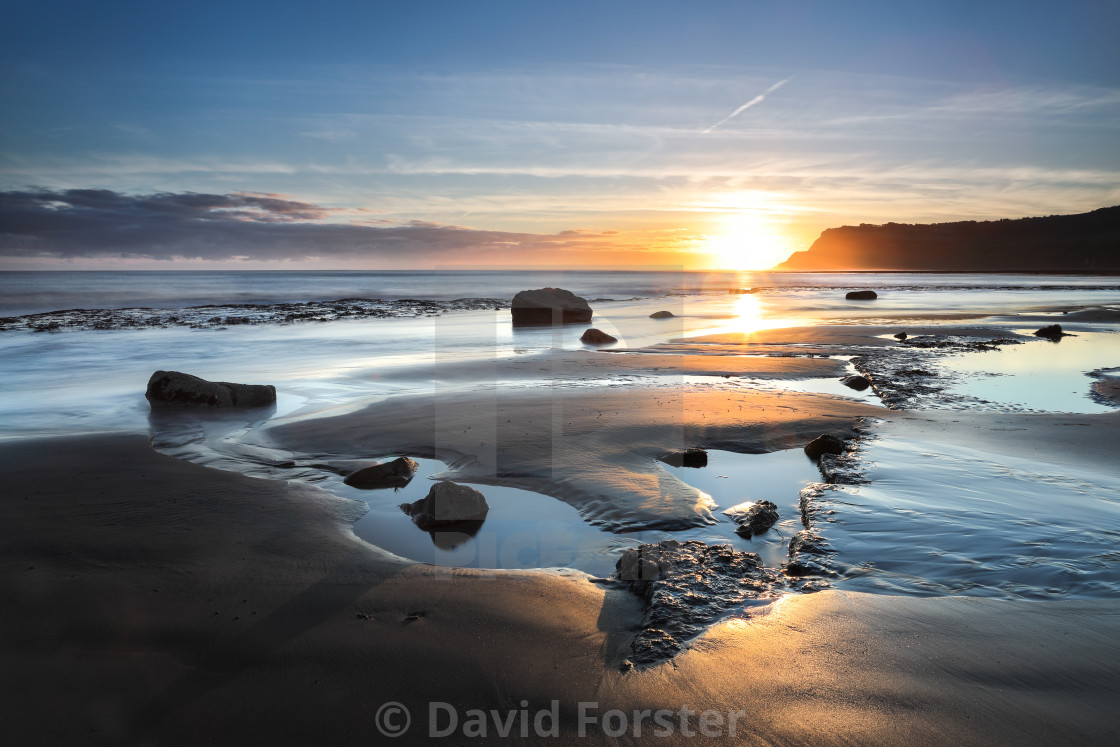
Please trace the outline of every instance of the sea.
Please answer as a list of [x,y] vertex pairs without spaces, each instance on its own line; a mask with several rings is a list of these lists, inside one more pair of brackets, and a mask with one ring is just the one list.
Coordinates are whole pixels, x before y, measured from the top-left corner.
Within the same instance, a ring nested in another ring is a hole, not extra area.
[[[773,499],[784,519],[767,537],[743,540],[730,522],[684,532],[609,533],[584,522],[576,509],[551,496],[509,488],[484,488],[493,508],[487,530],[448,544],[414,529],[396,505],[422,497],[431,478],[448,466],[428,459],[407,492],[387,497],[351,490],[338,479],[243,459],[244,450],[221,448],[264,424],[237,420],[195,435],[159,431],[143,395],[147,380],[157,369],[185,371],[208,379],[275,384],[279,401],[263,419],[306,418],[355,410],[382,399],[476,385],[454,371],[470,369],[469,362],[580,349],[583,327],[512,329],[509,303],[518,290],[562,286],[588,299],[596,311],[594,325],[620,338],[619,347],[630,349],[710,334],[818,324],[966,325],[984,320],[1027,334],[1043,319],[1084,307],[1120,308],[1120,279],[1115,277],[1005,274],[575,271],[336,271],[0,272],[0,441],[113,432],[151,432],[156,448],[209,466],[271,479],[303,479],[369,504],[354,530],[359,537],[388,551],[421,562],[481,568],[566,568],[605,577],[624,548],[669,537],[731,543],[779,566],[796,522],[798,492],[821,478],[797,450],[762,455],[712,451],[709,469],[675,471],[676,477],[712,495],[723,509],[747,500]],[[1034,599],[1116,596],[1120,581],[1120,469],[1039,468],[1021,461],[940,443],[914,443],[883,435],[868,439],[863,449],[871,484],[842,489],[834,511],[845,572],[830,582],[840,588],[905,595],[963,594]],[[962,409],[1038,413],[1104,413],[1114,409],[1089,394],[1094,377],[1120,372],[1120,327],[1100,323],[1066,326],[1076,333],[1058,346],[1024,345],[949,360]],[[834,381],[721,381],[710,384],[824,392],[877,404],[873,394],[849,391]],[[846,302],[845,291],[872,288],[880,294],[875,302]],[[648,319],[658,309],[674,312],[670,325]],[[935,406],[954,408],[951,395]]]

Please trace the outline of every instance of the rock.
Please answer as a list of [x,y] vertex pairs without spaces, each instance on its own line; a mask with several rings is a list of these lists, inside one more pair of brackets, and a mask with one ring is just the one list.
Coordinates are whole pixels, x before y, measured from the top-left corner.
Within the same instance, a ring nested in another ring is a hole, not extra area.
[[894,335],[894,337],[900,341],[905,341],[909,335],[905,332],[901,332]]
[[652,313],[649,318],[656,319],[660,319],[673,318],[675,315],[671,312],[666,310],[663,310]]
[[1054,324],[1036,330],[1033,335],[1056,341],[1060,340],[1064,336],[1065,336],[1060,325]]
[[637,667],[647,667],[672,658],[709,625],[719,620],[728,610],[737,609],[747,600],[778,597],[783,583],[775,571],[766,568],[756,553],[736,551],[729,545],[708,545],[695,539],[682,543],[674,539],[654,544],[645,544],[625,551],[616,564],[616,577],[645,603],[645,612],[641,628],[631,645],[630,661]]
[[841,383],[850,388],[859,391],[863,391],[871,386],[871,382],[866,377],[859,375],[850,375],[841,379]]
[[775,524],[779,518],[778,510],[776,504],[766,500],[744,503],[726,510],[724,513],[734,520],[739,526],[736,530],[737,534],[747,539],[765,532]]
[[397,488],[406,486],[419,469],[419,463],[407,457],[401,457],[389,462],[381,463],[355,471],[344,479],[345,484],[356,488],[367,489]]
[[564,324],[575,323],[587,323],[591,321],[593,312],[587,301],[565,289],[553,288],[521,291],[514,297],[511,307],[512,318],[514,326]]
[[873,300],[877,298],[877,292],[870,290],[860,290],[858,291],[851,291],[846,294],[845,298],[848,300]]
[[804,447],[804,451],[811,459],[816,460],[820,458],[823,454],[842,454],[845,450],[845,444],[842,440],[832,435],[826,434],[817,437]]
[[596,328],[590,328],[583,333],[580,340],[585,343],[598,345],[618,342],[618,339]]
[[426,530],[433,528],[457,524],[461,522],[480,521],[486,518],[489,507],[482,493],[470,487],[444,480],[435,483],[426,497],[411,504],[401,504],[401,509],[410,516],[418,527]]
[[705,450],[697,447],[693,447],[683,451],[675,452],[671,452],[660,457],[659,460],[674,467],[682,467],[699,468],[706,467],[708,462],[707,454]]
[[254,385],[225,382],[213,382],[181,372],[158,370],[149,379],[145,396],[152,408],[163,407],[258,407],[276,403],[275,387],[271,385]]

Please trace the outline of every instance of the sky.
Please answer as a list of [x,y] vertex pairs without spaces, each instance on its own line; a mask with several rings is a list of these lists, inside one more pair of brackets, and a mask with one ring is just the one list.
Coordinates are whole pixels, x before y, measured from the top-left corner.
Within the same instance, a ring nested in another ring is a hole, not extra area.
[[0,53],[0,269],[324,269],[587,267],[757,269],[808,247],[825,227],[863,223],[975,220],[1082,212],[1120,203],[1120,10],[1118,2],[747,2],[573,1],[383,2],[17,2],[5,0]]

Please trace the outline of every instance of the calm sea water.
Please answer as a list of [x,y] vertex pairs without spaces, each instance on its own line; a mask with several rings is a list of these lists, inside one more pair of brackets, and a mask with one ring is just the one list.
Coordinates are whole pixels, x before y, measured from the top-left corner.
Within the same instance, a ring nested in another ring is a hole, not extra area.
[[[206,304],[257,304],[350,299],[510,298],[521,289],[558,285],[595,300],[595,323],[633,348],[709,332],[826,323],[890,323],[934,317],[950,325],[962,317],[996,316],[1015,329],[1014,314],[1054,313],[1078,306],[1120,306],[1118,280],[1105,277],[1015,275],[691,273],[685,272],[94,272],[0,273],[0,317],[69,309],[180,308]],[[422,317],[219,327],[0,332],[0,439],[157,428],[143,395],[148,376],[157,368],[182,370],[213,379],[274,383],[278,390],[277,416],[345,411],[385,397],[473,385],[468,376],[453,373],[498,356],[533,356],[560,348],[579,349],[581,328],[512,330],[508,312],[488,309]],[[847,563],[862,570],[838,585],[894,593],[975,593],[1013,597],[1099,596],[1120,593],[1120,557],[1106,548],[1116,540],[1118,474],[1066,475],[1058,466],[1046,474],[1046,494],[1073,507],[1057,531],[1051,532],[1053,502],[1016,499],[1036,482],[1008,460],[979,454],[964,460],[946,445],[907,446],[885,437],[868,448],[877,466],[872,486],[849,494],[842,541]],[[418,560],[452,565],[514,567],[565,565],[602,575],[620,551],[647,537],[607,535],[581,523],[573,509],[544,496],[494,495],[494,530],[453,548],[436,546],[396,515],[395,497],[370,498],[371,514],[357,527],[361,536]],[[959,389],[996,409],[1102,413],[1109,408],[1088,399],[1090,370],[1120,366],[1120,331],[1099,326],[1052,349],[1043,343],[949,361]],[[765,497],[795,512],[797,487],[814,478],[796,454],[716,456],[717,469],[683,473],[725,508],[746,499]],[[179,454],[227,469],[258,469],[209,449],[217,441],[233,442],[252,424],[233,421],[178,441]],[[693,530],[695,538],[736,543],[779,563],[789,531],[747,544],[723,524],[711,530]],[[541,521],[570,534],[585,551],[545,552]],[[777,387],[842,394],[834,381],[739,382],[732,385]],[[971,503],[957,488],[970,481],[985,488],[988,524],[977,524]],[[871,287],[882,292],[874,303],[846,303],[843,291]],[[723,486],[748,483],[764,475],[765,496]],[[667,324],[647,318],[656,309],[671,309],[678,317]],[[903,477],[923,471],[921,496]],[[731,295],[730,288],[759,288],[754,295]],[[518,514],[523,506],[535,506],[532,518]]]

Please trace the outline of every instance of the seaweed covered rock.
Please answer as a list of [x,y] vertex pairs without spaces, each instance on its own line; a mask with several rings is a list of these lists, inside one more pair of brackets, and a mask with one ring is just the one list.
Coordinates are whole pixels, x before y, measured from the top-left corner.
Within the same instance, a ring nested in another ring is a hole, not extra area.
[[445,480],[435,483],[426,497],[410,504],[403,504],[399,507],[409,515],[417,526],[424,530],[450,526],[464,522],[480,521],[484,520],[489,510],[489,506],[481,492],[465,485]]
[[708,545],[695,539],[684,543],[674,540],[666,540],[656,544],[644,544],[623,553],[616,566],[616,577],[645,602],[646,608],[642,628],[631,645],[631,661],[638,666],[653,665],[672,658],[693,638],[729,611],[751,600],[776,597],[783,582],[777,571],[765,568],[758,554],[734,550],[730,545]]
[[158,370],[150,377],[145,395],[152,408],[177,407],[189,408],[202,407],[248,408],[274,404],[276,400],[275,386],[269,385],[254,385],[225,382],[213,382],[186,373]]
[[344,483],[350,486],[363,489],[397,488],[406,486],[419,469],[419,463],[407,457],[401,457],[394,460],[373,465],[353,472],[344,479]]
[[511,305],[512,321],[515,326],[544,325],[578,323],[587,323],[591,321],[593,312],[587,301],[567,290],[556,288],[544,288],[540,289],[522,291],[516,294]]

